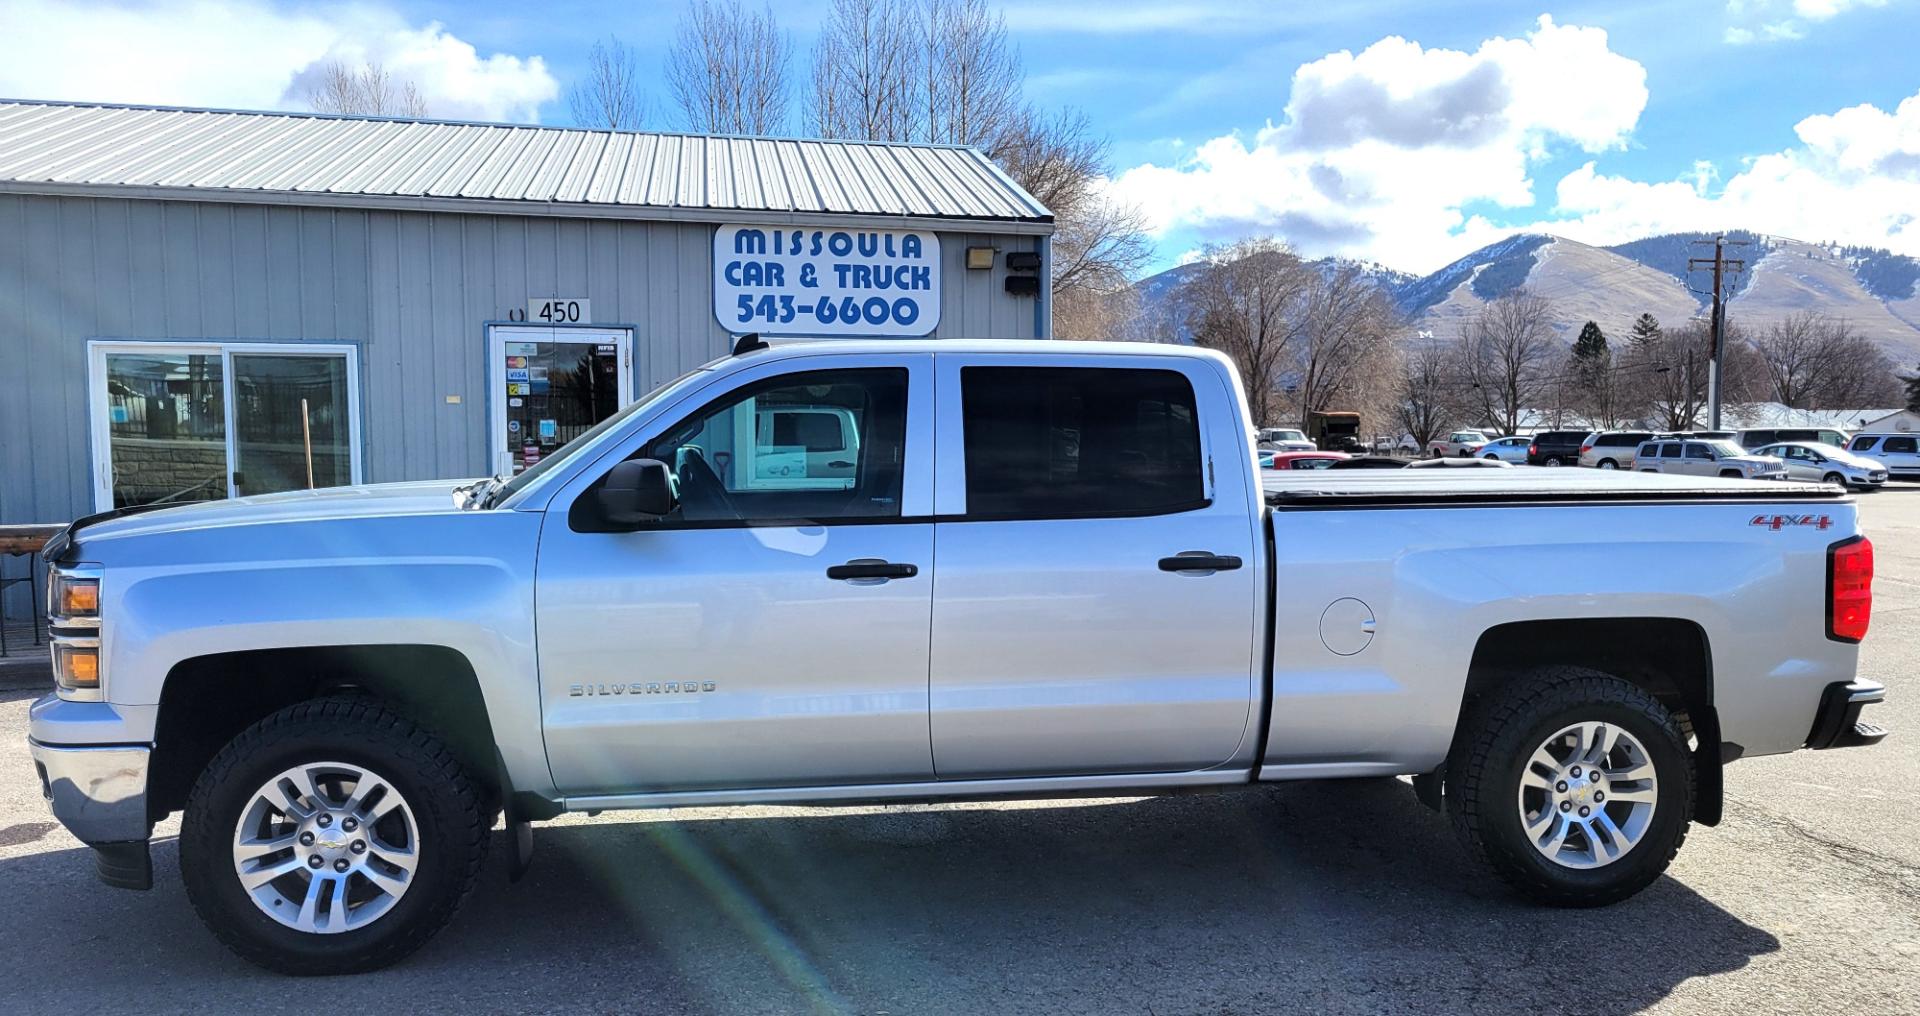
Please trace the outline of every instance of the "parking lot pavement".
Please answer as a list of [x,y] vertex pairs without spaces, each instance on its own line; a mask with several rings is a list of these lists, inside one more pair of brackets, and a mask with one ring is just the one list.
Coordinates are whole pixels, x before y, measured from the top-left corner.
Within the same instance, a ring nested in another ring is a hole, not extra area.
[[178,883],[172,819],[160,829],[154,891],[134,894],[98,885],[88,855],[45,812],[23,742],[29,691],[0,691],[0,1007],[9,1012],[301,1011],[330,1006],[436,1011],[1006,1013],[1544,1013],[1914,1013],[1920,988],[1920,693],[1910,689],[1908,661],[1920,658],[1920,486],[1861,498],[1878,563],[1874,625],[1862,669],[1893,688],[1873,717],[1896,732],[1877,748],[1746,760],[1729,769],[1727,821],[1693,831],[1669,875],[1633,901],[1597,911],[1554,911],[1521,904],[1471,870],[1444,823],[1393,780],[1284,785],[1241,793],[1098,802],[835,809],[776,808],[571,817],[538,830],[535,868],[520,885],[507,886],[501,851],[455,924],[399,967],[349,981],[289,981],[235,960],[196,921]]

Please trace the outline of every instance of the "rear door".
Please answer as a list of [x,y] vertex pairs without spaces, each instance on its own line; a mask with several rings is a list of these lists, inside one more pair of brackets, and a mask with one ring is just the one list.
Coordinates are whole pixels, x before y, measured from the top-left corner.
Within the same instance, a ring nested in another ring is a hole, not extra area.
[[938,432],[935,539],[940,576],[935,588],[930,684],[933,757],[939,779],[1191,771],[1231,760],[1248,730],[1262,632],[1257,504],[1238,400],[1213,364],[1179,356],[1051,357],[941,354],[936,357]]

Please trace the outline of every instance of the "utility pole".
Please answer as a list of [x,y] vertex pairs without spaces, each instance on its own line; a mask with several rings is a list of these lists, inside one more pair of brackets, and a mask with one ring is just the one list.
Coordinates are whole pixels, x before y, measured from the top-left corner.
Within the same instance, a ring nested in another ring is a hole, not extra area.
[[1724,276],[1729,273],[1738,273],[1745,270],[1745,261],[1740,259],[1725,259],[1724,248],[1730,243],[1743,247],[1748,241],[1730,241],[1723,235],[1718,235],[1712,240],[1694,240],[1696,244],[1712,243],[1715,249],[1713,258],[1689,258],[1688,272],[1709,267],[1713,271],[1708,384],[1709,430],[1719,430],[1721,423],[1722,352],[1724,345],[1725,307]]

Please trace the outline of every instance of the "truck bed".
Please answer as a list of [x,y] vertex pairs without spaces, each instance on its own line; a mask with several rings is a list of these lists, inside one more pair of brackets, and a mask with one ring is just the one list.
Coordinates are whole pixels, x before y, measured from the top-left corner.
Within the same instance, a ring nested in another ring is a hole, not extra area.
[[1633,502],[1819,501],[1844,499],[1847,492],[1825,484],[1800,481],[1749,480],[1586,469],[1442,467],[1362,470],[1261,470],[1266,505],[1280,510],[1389,505]]

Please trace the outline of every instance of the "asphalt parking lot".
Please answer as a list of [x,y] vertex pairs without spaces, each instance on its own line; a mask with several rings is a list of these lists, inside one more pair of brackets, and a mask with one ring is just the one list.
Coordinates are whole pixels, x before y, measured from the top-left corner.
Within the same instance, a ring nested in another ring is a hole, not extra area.
[[851,809],[772,808],[572,817],[538,830],[534,871],[510,887],[498,849],[476,894],[446,932],[401,966],[352,980],[294,981],[261,972],[230,956],[195,919],[177,880],[174,819],[158,830],[155,890],[136,894],[98,885],[87,852],[52,821],[40,799],[23,739],[30,690],[0,691],[0,1010],[27,1013],[363,1011],[742,1013],[1378,1013],[1888,1013],[1920,1011],[1920,698],[1907,675],[1920,650],[1920,486],[1860,498],[1877,555],[1876,611],[1862,669],[1894,690],[1872,717],[1895,733],[1878,748],[1745,760],[1729,770],[1727,819],[1718,829],[1695,828],[1668,877],[1632,901],[1600,911],[1552,911],[1520,903],[1470,869],[1445,823],[1392,780],[1286,785],[1242,793],[1120,801]]

